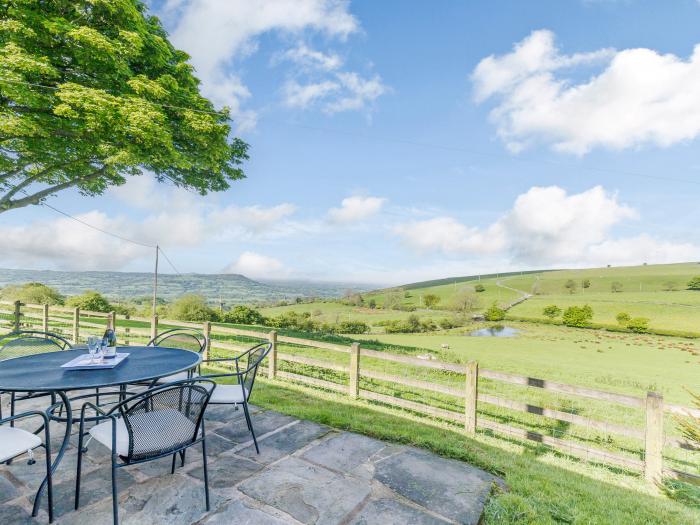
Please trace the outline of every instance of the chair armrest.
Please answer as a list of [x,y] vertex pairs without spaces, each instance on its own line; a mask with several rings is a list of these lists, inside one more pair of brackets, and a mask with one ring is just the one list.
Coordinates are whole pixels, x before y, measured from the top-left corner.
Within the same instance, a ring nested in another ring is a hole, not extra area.
[[220,358],[204,359],[200,362],[202,363],[215,362],[222,362],[231,361],[238,362],[240,357],[241,356],[236,356],[238,357]]
[[28,417],[37,416],[41,417],[44,421],[44,424],[48,426],[49,421],[47,416],[44,412],[40,411],[29,411],[19,414],[15,414],[17,415],[7,417],[0,420],[0,424],[3,424],[20,419]]

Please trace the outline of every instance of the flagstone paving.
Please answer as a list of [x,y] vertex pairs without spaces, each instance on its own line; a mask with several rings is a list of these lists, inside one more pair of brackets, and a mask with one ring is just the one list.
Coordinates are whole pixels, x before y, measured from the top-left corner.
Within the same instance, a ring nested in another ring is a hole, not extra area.
[[[169,458],[121,469],[118,477],[120,518],[122,524],[215,525],[231,524],[270,525],[293,524],[392,525],[475,524],[479,522],[485,502],[494,484],[502,484],[501,480],[468,464],[442,458],[421,449],[395,445],[269,411],[253,409],[253,421],[259,436],[260,454],[256,454],[241,411],[219,405],[208,410],[206,422],[211,504],[211,512],[205,512],[201,448],[193,448],[188,451],[185,465],[171,475]],[[109,456],[101,445],[93,441],[85,457],[80,510],[73,510],[76,446],[74,438],[55,476],[55,512],[57,524],[94,525],[108,524],[112,522]],[[30,516],[33,494],[43,476],[42,452],[36,451],[36,464],[30,465],[22,458],[0,468],[0,523],[4,525],[48,523],[45,504],[36,520]],[[52,425],[56,446],[60,440],[61,427]]]

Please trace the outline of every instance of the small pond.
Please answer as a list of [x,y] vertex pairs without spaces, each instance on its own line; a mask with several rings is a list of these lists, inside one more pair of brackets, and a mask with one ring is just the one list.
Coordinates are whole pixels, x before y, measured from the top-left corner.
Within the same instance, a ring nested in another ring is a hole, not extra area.
[[491,327],[485,328],[480,329],[470,332],[469,336],[496,337],[513,337],[519,334],[520,330],[505,326],[495,326]]

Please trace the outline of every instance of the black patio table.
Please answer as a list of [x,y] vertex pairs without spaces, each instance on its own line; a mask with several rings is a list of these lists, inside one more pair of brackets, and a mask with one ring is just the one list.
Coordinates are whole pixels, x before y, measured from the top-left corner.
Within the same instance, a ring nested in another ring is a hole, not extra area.
[[[192,369],[201,363],[201,356],[195,352],[174,348],[129,346],[118,347],[118,351],[130,353],[129,357],[112,369],[86,370],[66,370],[60,366],[87,352],[85,348],[37,354],[9,359],[0,362],[0,391],[19,392],[42,392],[53,393],[60,397],[66,416],[57,416],[54,410],[46,410],[52,420],[66,422],[66,431],[60,448],[52,465],[52,473],[56,470],[63,456],[70,439],[71,429],[73,423],[71,401],[66,392],[118,386],[122,388],[131,383],[148,381]],[[37,514],[42,494],[48,479],[44,479],[37,491],[33,509],[33,517]]]

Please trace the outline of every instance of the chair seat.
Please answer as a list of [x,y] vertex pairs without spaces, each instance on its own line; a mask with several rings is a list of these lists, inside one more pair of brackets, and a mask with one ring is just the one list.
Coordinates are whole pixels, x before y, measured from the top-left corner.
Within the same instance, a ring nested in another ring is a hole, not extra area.
[[34,434],[25,430],[7,425],[2,425],[0,428],[0,463],[7,461],[21,454],[38,447],[42,444],[41,438]]
[[[169,383],[177,381],[190,379],[189,373],[188,371],[184,371],[178,373],[167,376],[160,378],[156,381],[158,384],[162,384]],[[192,373],[192,378],[200,376],[196,373]]]
[[210,404],[237,404],[245,402],[244,389],[240,384],[233,385],[218,384],[217,385],[210,399]]
[[[128,416],[129,421],[134,431],[134,456],[151,456],[166,452],[190,442],[194,439],[195,424],[178,410],[172,409],[163,409]],[[119,456],[129,457],[129,434],[125,422],[120,417],[116,422],[116,451]],[[93,438],[111,450],[112,444],[112,421],[108,420],[93,427],[90,432]]]

